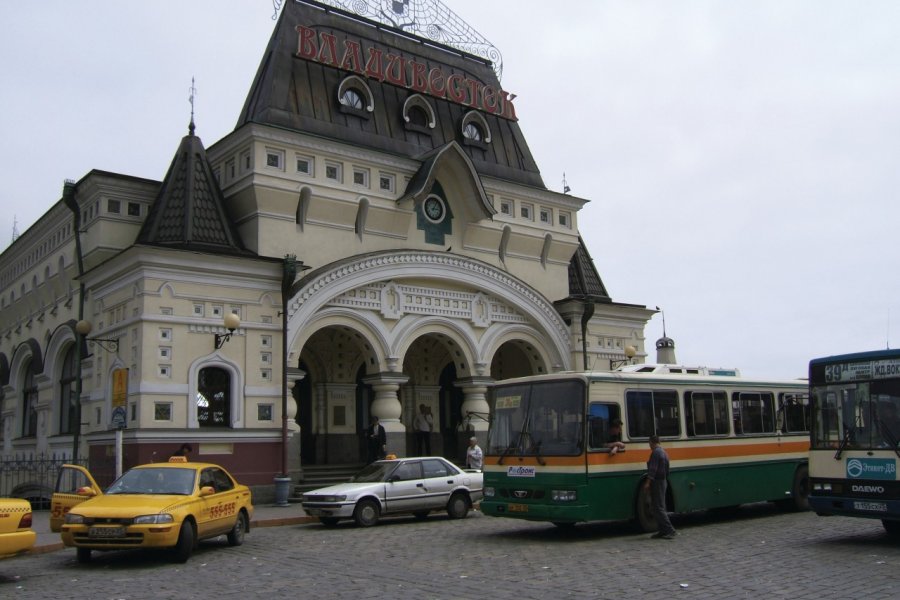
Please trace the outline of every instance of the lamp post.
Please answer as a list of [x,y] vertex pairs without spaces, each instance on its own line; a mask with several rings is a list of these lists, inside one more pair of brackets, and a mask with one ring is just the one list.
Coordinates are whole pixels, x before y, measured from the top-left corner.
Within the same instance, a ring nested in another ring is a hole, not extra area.
[[229,341],[234,332],[240,325],[240,319],[238,315],[233,313],[229,313],[224,316],[224,325],[228,332],[227,334],[215,334],[214,343],[214,349],[218,350],[223,346],[225,342]]
[[[76,186],[74,181],[65,180],[63,190],[63,201],[73,214],[73,230],[75,239],[79,286],[78,314],[79,324],[84,320],[84,304],[85,286],[82,278],[84,274],[83,255],[80,237],[81,220],[80,215],[80,207],[76,198]],[[78,373],[75,383],[75,402],[73,407],[75,412],[75,429],[73,433],[72,463],[77,463],[80,438],[81,420],[81,395],[83,386],[82,377],[82,349],[85,333],[80,333],[76,324],[76,347],[75,360]]]
[[289,506],[288,499],[290,488],[290,478],[288,472],[288,416],[287,405],[288,383],[288,305],[291,295],[291,289],[297,274],[297,264],[296,255],[288,254],[284,256],[281,287],[282,291],[282,366],[281,407],[282,419],[281,442],[282,450],[280,475],[274,478],[275,484],[275,500],[277,506]]

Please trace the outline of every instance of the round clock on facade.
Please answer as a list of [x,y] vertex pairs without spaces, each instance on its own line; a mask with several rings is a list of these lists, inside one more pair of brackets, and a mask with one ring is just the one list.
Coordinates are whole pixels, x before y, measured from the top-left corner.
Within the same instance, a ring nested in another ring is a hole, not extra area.
[[439,222],[443,220],[445,213],[445,209],[443,201],[439,198],[435,196],[429,196],[424,202],[424,213],[428,219],[434,222]]

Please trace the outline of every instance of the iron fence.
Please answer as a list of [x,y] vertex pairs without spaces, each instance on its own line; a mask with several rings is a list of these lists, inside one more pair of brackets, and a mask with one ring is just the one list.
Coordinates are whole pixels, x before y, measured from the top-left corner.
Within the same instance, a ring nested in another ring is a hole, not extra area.
[[[72,459],[64,455],[51,455],[41,454],[24,456],[10,456],[0,458],[0,497],[10,497],[23,498],[30,501],[34,510],[45,510],[50,508],[50,502],[56,483],[57,476],[61,466],[65,464],[73,464]],[[74,462],[86,467],[88,463],[86,458]]]

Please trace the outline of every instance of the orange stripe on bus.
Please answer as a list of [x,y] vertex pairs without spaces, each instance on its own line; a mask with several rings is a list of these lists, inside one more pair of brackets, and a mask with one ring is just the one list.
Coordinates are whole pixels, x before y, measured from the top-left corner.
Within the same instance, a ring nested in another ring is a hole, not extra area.
[[[809,450],[809,440],[792,442],[767,442],[763,443],[701,446],[665,447],[671,461],[723,458],[744,457],[751,458],[766,455],[774,455],[804,453]],[[584,455],[567,457],[542,457],[544,465],[534,456],[505,456],[502,466],[526,465],[531,466],[571,466],[584,465],[586,461],[591,464],[614,464],[618,462],[646,462],[649,458],[650,448],[635,449],[630,445],[627,451],[614,455],[604,452],[589,453],[586,459]],[[485,465],[499,465],[499,457],[490,456],[485,458]]]

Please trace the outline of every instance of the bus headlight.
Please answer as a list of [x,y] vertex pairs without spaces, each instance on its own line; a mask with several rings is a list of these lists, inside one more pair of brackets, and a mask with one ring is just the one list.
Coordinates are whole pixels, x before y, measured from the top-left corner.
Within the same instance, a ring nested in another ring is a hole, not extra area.
[[495,495],[495,488],[491,487],[484,487],[483,489],[483,493],[484,497],[494,497]]
[[551,500],[555,502],[572,502],[577,500],[577,494],[575,490],[551,490]]

